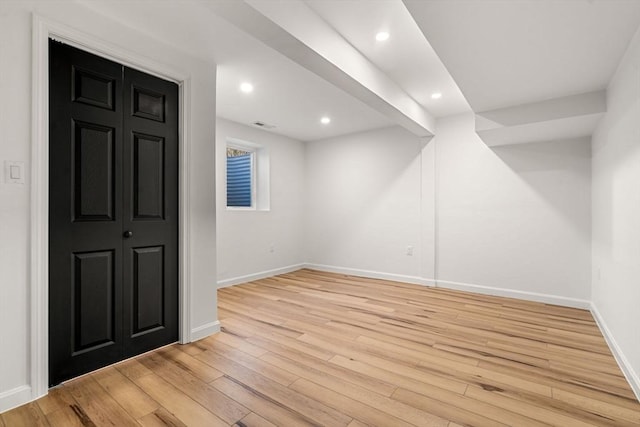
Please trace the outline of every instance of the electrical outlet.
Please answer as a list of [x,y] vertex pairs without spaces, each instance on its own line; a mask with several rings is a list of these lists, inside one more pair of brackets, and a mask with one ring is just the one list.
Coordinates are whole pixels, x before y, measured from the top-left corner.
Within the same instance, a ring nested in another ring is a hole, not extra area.
[[406,254],[408,256],[413,256],[414,247],[410,245],[408,247],[407,245]]

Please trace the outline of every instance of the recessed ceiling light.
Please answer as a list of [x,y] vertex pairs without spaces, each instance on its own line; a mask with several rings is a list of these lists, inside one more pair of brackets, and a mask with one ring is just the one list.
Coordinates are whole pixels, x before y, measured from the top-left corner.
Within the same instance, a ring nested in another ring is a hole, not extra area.
[[382,32],[378,32],[375,37],[377,41],[384,41],[388,40],[390,36],[388,32],[384,31],[380,31]]
[[329,117],[325,116],[320,119],[320,120],[322,124],[326,124],[325,125],[330,123],[331,121],[331,119]]
[[243,82],[240,86],[240,90],[245,93],[250,93],[252,92],[254,88],[252,84],[247,82]]
[[431,94],[431,98],[435,100],[442,98],[442,94],[443,93],[437,92]]

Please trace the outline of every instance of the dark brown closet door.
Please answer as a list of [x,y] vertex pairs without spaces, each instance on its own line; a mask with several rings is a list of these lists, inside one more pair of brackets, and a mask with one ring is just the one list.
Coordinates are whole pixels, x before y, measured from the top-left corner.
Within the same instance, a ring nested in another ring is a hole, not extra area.
[[177,85],[127,68],[121,65],[57,42],[50,41],[49,218],[49,361],[51,385],[148,350],[177,340],[178,284],[177,280],[178,208],[177,185]]

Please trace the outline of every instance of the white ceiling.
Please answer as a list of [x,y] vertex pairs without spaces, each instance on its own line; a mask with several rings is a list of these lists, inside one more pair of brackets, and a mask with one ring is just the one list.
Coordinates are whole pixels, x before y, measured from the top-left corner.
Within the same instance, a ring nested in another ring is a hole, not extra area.
[[[199,0],[164,1],[144,0],[77,0],[78,3],[156,38],[170,40],[173,46],[217,64],[217,115],[241,123],[250,125],[258,120],[277,127],[271,131],[304,141],[320,139],[393,125],[392,121],[375,110],[253,38],[217,16]],[[246,94],[239,92],[239,84],[244,81],[252,82],[255,88],[253,93]],[[320,118],[326,114],[332,118],[330,125],[321,125]]]
[[[260,53],[250,58],[240,58],[218,64],[217,101],[218,115],[227,119],[247,124],[260,121],[277,127],[271,131],[303,141],[316,140],[375,128],[392,126],[393,122],[376,111],[314,74],[274,51],[263,49]],[[250,94],[239,93],[238,86],[245,80],[253,83],[254,91]],[[320,119],[324,116],[331,117],[331,123],[327,125],[320,124]]]
[[[285,12],[293,4],[302,2],[333,29],[336,37],[341,37],[395,84],[403,96],[411,98],[432,115],[438,117],[470,110],[469,104],[477,112],[598,90],[606,87],[632,36],[640,24],[640,0],[294,0],[269,0],[271,9],[281,6]],[[277,126],[273,131],[300,140],[313,140],[392,125],[399,121],[372,103],[364,103],[305,68],[216,15],[212,6],[229,0],[76,0],[76,2],[155,37],[170,40],[172,45],[218,65],[218,115],[245,124],[261,121]],[[248,96],[237,88],[244,79],[252,82],[256,89]],[[382,28],[392,35],[386,43],[376,43],[373,36]],[[330,125],[322,126],[318,120],[325,114],[333,118]],[[435,90],[443,93],[442,100],[434,101],[429,97]]]
[[[304,1],[350,43],[393,80],[413,98],[436,117],[440,117],[470,111],[470,107],[458,87],[417,25],[401,0],[345,0],[337,1],[315,0]],[[375,35],[380,31],[387,31],[391,36],[386,42],[376,42]],[[443,98],[437,100],[431,99],[431,93],[440,92]]]
[[448,0],[403,0],[408,9],[439,56],[445,64],[472,107],[477,112],[599,90],[606,87],[640,23],[640,0]]

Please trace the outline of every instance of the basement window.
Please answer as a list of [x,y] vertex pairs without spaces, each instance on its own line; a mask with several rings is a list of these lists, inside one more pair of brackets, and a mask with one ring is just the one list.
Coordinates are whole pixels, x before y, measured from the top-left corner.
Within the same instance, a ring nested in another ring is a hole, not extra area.
[[258,144],[234,139],[228,139],[226,149],[226,178],[227,208],[235,210],[269,210],[269,156],[265,148]]

